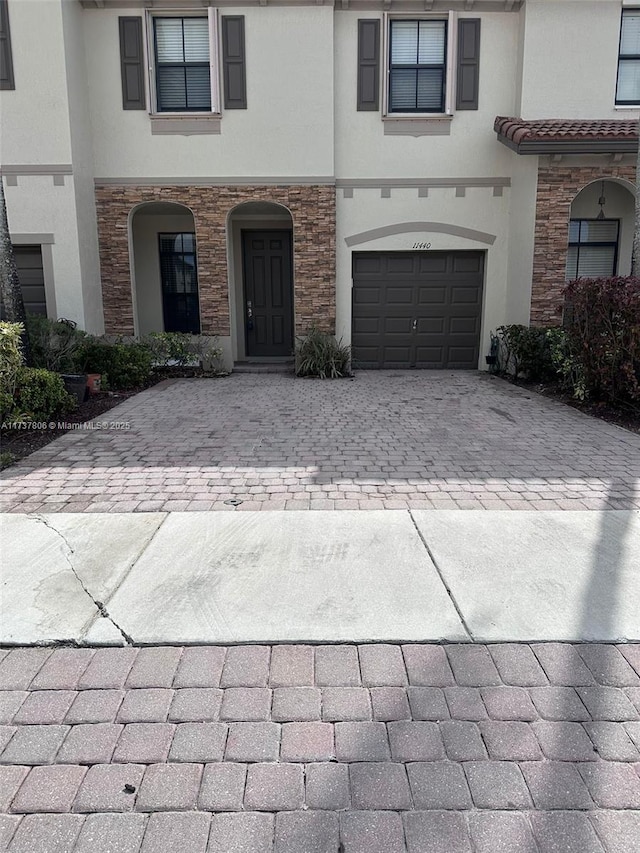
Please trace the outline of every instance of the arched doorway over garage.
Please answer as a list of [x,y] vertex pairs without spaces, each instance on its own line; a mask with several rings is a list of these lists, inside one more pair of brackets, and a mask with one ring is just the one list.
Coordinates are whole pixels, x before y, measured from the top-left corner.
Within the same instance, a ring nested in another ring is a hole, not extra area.
[[139,205],[130,213],[130,240],[132,264],[132,277],[137,333],[143,335],[153,332],[182,332],[199,334],[201,330],[197,254],[194,216],[189,207],[178,203],[153,201]]
[[630,274],[634,225],[634,189],[626,181],[606,178],[590,183],[578,192],[571,205],[567,254],[566,279],[571,280],[580,277],[598,277]]
[[248,201],[233,207],[227,218],[227,240],[230,308],[233,339],[233,355],[235,361],[289,359],[293,356],[295,328],[293,241],[293,220],[290,210],[282,204],[268,201]]

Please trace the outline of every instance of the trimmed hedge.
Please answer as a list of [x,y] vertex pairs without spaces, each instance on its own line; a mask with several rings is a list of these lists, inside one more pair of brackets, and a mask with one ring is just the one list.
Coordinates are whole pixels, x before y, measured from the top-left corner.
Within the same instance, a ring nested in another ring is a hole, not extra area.
[[640,277],[581,278],[568,283],[565,290],[567,305],[565,326],[567,345],[567,356],[579,365],[584,396],[594,400],[617,404],[635,403],[640,400]]
[[51,418],[72,411],[77,405],[76,400],[66,390],[62,379],[59,374],[39,368],[20,367],[17,376],[14,397],[15,410],[20,414],[20,418],[32,421],[47,421]]

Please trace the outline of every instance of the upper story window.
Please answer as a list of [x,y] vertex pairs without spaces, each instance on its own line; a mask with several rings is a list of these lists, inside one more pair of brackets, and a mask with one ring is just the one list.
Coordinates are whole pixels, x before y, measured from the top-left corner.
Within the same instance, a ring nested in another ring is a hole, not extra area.
[[566,280],[572,280],[582,277],[594,278],[599,277],[607,277],[615,275],[617,264],[619,224],[619,219],[602,220],[584,219],[572,219],[570,223],[566,273]]
[[446,93],[447,37],[447,20],[391,20],[389,28],[389,74],[388,113],[444,113]]
[[154,17],[155,85],[158,112],[195,112],[212,110],[212,98],[209,29],[208,17]]
[[15,89],[9,20],[8,0],[0,0],[0,90],[11,90]]
[[622,18],[619,53],[616,98],[616,105],[635,105],[640,104],[640,9],[625,9],[622,14]]

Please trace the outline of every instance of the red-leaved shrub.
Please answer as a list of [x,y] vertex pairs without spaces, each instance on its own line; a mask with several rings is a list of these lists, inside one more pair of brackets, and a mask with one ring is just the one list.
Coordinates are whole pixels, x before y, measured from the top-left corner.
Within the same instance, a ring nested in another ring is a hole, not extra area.
[[592,399],[615,403],[627,403],[640,400],[640,277],[581,278],[568,283],[565,292],[567,301],[566,322],[567,342],[571,353],[581,366],[586,394]]

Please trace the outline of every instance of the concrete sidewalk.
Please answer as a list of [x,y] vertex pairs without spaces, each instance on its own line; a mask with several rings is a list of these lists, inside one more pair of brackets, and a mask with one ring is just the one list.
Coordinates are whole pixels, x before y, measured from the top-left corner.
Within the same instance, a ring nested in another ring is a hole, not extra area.
[[15,514],[2,516],[3,566],[0,637],[2,644],[32,644],[68,641],[90,645],[389,641],[609,641],[640,640],[640,513],[636,511],[578,512],[440,511],[388,511],[92,514]]

